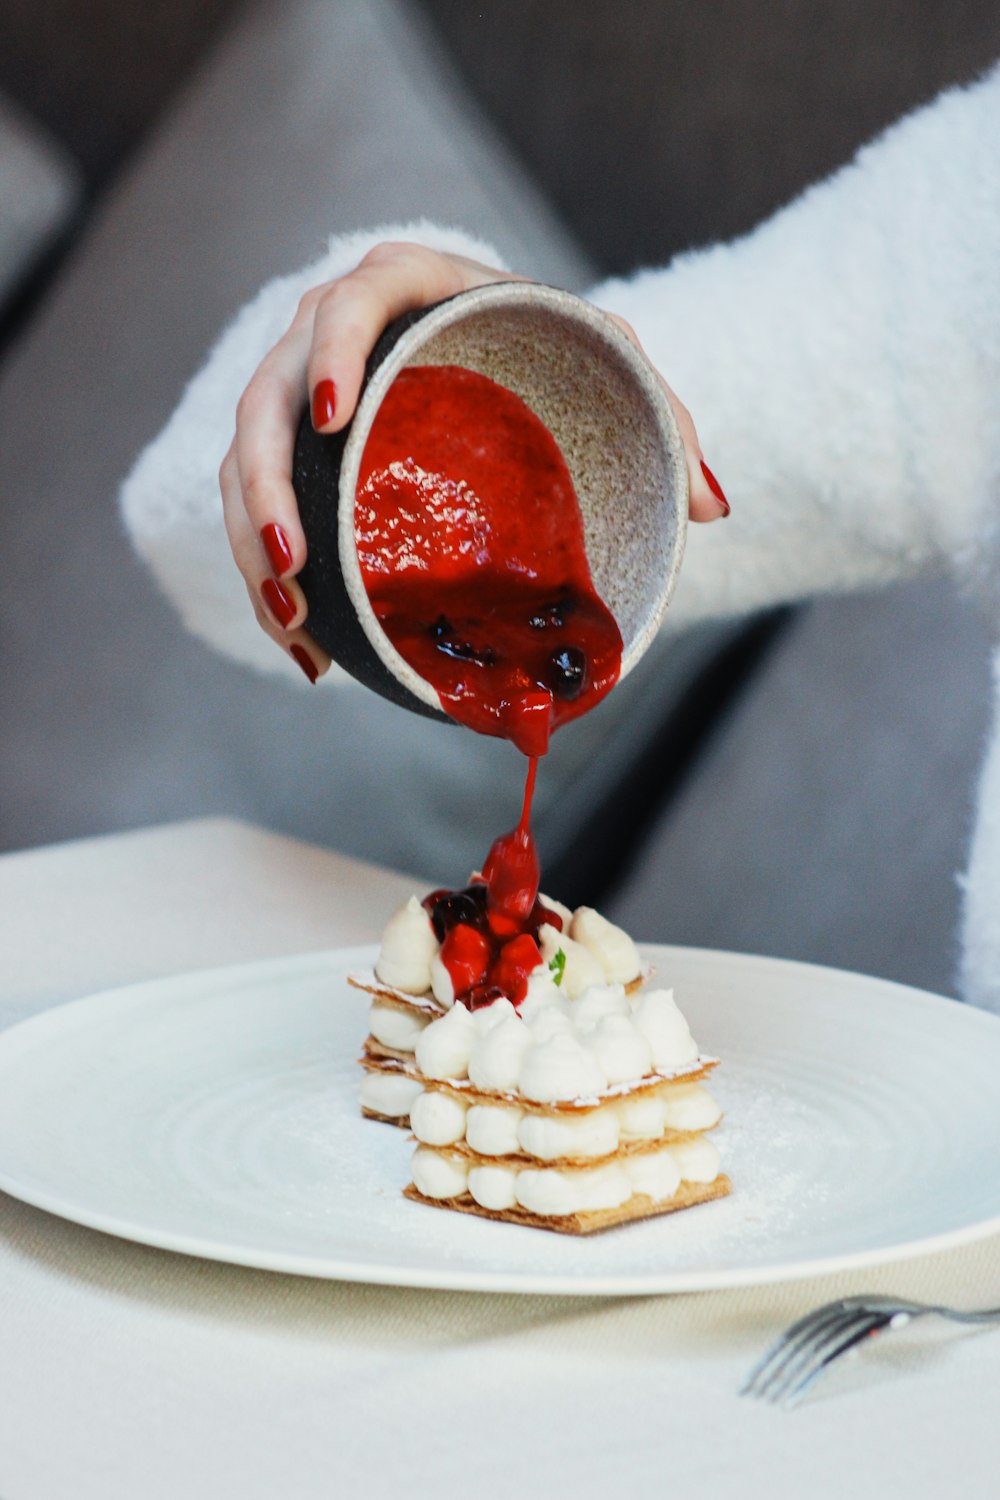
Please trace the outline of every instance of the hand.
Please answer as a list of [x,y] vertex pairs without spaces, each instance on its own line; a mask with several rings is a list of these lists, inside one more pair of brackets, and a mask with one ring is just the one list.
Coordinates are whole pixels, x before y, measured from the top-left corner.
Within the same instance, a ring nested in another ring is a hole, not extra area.
[[[319,432],[333,433],[348,425],[358,400],[368,355],[385,326],[404,313],[484,284],[526,278],[412,244],[383,243],[371,250],[350,274],[312,289],[303,297],[289,329],[258,367],[237,406],[236,433],[219,473],[227,532],[236,564],[242,574],[259,624],[276,643],[290,653],[313,682],[331,663],[305,630],[306,602],[296,577],[305,562],[306,546],[291,480],[293,453],[304,389],[310,393],[313,424]],[[664,381],[683,439],[689,468],[691,520],[709,521],[729,513],[729,506],[704,463],[691,415]],[[640,348],[635,331],[622,319],[608,314]]]

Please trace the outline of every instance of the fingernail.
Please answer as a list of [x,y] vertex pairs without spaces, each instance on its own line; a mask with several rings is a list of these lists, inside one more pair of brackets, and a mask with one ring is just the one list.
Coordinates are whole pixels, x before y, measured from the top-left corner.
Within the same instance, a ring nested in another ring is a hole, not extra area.
[[260,538],[270,563],[276,575],[280,576],[291,568],[293,563],[292,553],[283,529],[276,524],[272,523],[263,527],[260,533]]
[[336,390],[335,383],[328,378],[317,383],[312,395],[312,423],[315,429],[319,430],[334,419],[336,402]]
[[289,648],[290,654],[313,685],[318,681],[318,672],[316,667],[309,655],[299,644],[292,644]]
[[296,613],[296,606],[290,595],[279,583],[272,579],[265,579],[261,586],[261,594],[269,610],[282,628],[287,628]]
[[714,496],[722,508],[723,517],[729,516],[731,508],[719,483],[705,462],[701,459],[700,464],[705,479]]

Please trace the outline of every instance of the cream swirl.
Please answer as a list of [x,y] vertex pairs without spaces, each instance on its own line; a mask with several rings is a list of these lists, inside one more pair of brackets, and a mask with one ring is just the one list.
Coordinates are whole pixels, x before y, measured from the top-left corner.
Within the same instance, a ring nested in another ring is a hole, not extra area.
[[500,1156],[517,1154],[520,1149],[518,1130],[524,1112],[516,1106],[490,1105],[474,1105],[469,1109],[466,1119],[466,1139],[470,1149],[482,1156]]
[[616,1163],[600,1167],[568,1172],[545,1168],[540,1169],[526,1168],[519,1172],[516,1182],[517,1202],[526,1210],[540,1215],[553,1216],[618,1207],[632,1196],[632,1187],[627,1175]]
[[512,1011],[510,1017],[491,1029],[477,1041],[469,1061],[468,1074],[471,1081],[479,1088],[503,1091],[515,1089],[526,1053],[534,1043],[532,1032]]
[[622,1083],[642,1078],[652,1070],[653,1054],[649,1041],[633,1023],[630,1017],[619,1015],[605,1015],[585,1040],[611,1084]]
[[444,1146],[456,1143],[465,1137],[467,1106],[461,1101],[439,1091],[422,1091],[410,1107],[410,1122],[413,1133],[421,1143],[433,1146]]
[[425,994],[431,987],[431,966],[440,949],[429,917],[416,896],[411,896],[408,902],[394,914],[384,930],[380,951],[375,964],[375,975],[385,984],[409,994]]
[[655,1066],[660,1071],[669,1072],[694,1061],[699,1054],[686,1020],[675,1003],[672,991],[659,989],[647,992],[639,1001],[633,1013],[634,1022],[651,1047]]
[[376,1071],[367,1071],[362,1081],[360,1091],[361,1106],[372,1113],[396,1120],[408,1117],[412,1104],[422,1091],[421,1083],[400,1073],[387,1073]]
[[533,1047],[526,1053],[518,1078],[520,1090],[527,1099],[537,1102],[548,1102],[588,1097],[600,1093],[607,1085],[607,1079],[596,1057],[572,1034],[557,1034]]
[[466,1078],[470,1058],[479,1034],[472,1015],[464,1006],[459,1004],[447,1011],[444,1016],[430,1024],[418,1037],[415,1048],[417,1067],[429,1079]]
[[561,950],[566,960],[560,987],[569,1000],[576,1000],[589,985],[602,985],[605,981],[604,972],[598,960],[581,944],[549,924],[544,924],[539,928],[538,943],[543,957],[548,964]]
[[609,982],[629,983],[641,974],[641,961],[635,945],[630,936],[621,928],[610,922],[593,908],[582,906],[574,914],[569,930],[570,937],[585,947],[599,963],[604,977]]
[[619,1120],[614,1108],[604,1107],[575,1116],[563,1117],[525,1113],[518,1128],[518,1139],[525,1153],[541,1160],[577,1159],[610,1155],[617,1150],[619,1142]]
[[370,1009],[369,1025],[371,1033],[382,1045],[397,1051],[412,1051],[419,1036],[429,1023],[430,1017],[375,1000]]
[[411,1171],[413,1183],[425,1197],[440,1199],[456,1197],[466,1192],[469,1170],[467,1164],[457,1158],[445,1155],[426,1147],[418,1147],[412,1156]]

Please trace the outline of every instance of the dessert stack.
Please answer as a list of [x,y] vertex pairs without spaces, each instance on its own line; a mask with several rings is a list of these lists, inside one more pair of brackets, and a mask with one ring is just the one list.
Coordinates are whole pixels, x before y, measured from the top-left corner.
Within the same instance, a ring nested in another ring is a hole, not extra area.
[[535,930],[539,962],[522,978],[516,997],[488,991],[471,1004],[454,995],[455,964],[445,967],[431,910],[414,898],[389,922],[374,973],[352,976],[352,983],[372,994],[370,1033],[363,1052],[362,1111],[368,1117],[409,1126],[416,1140],[408,1199],[498,1220],[580,1234],[692,1206],[730,1192],[716,1146],[707,1137],[722,1113],[703,1081],[719,1061],[701,1053],[669,989],[645,988],[640,958],[629,936],[588,907],[572,912],[540,896],[552,919]]

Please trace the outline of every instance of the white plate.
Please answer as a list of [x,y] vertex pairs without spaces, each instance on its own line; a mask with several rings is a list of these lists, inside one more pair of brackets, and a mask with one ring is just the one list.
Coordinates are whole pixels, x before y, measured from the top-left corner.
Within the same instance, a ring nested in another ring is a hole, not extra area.
[[724,1059],[711,1086],[728,1114],[716,1136],[735,1191],[725,1200],[580,1240],[411,1204],[402,1198],[411,1147],[402,1131],[358,1115],[356,1056],[366,1031],[367,999],[345,984],[346,972],[372,963],[372,949],[357,949],[209,971],[107,992],[45,1013],[0,1035],[0,1188],[73,1221],[147,1244],[223,1261],[306,1275],[414,1286],[521,1292],[624,1294],[689,1291],[780,1280],[906,1257],[975,1239],[1000,1228],[1000,1019],[885,981],[795,963],[699,950],[648,948],[660,981],[673,984],[698,1041]]

